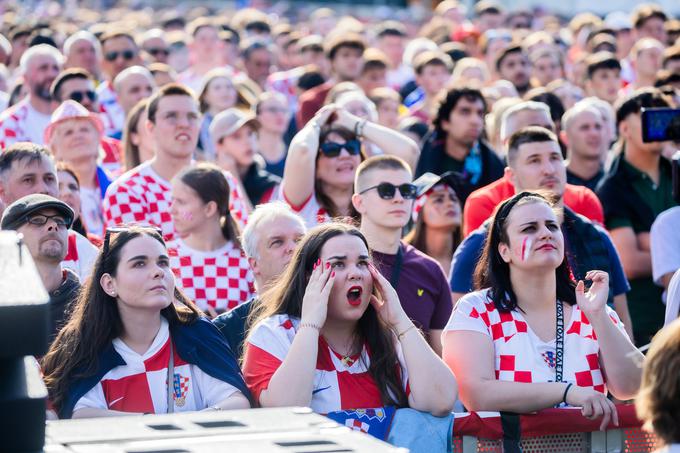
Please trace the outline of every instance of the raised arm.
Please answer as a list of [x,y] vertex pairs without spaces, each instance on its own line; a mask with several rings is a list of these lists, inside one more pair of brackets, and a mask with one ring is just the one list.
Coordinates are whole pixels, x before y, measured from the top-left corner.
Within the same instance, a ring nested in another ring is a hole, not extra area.
[[393,329],[402,348],[410,386],[409,404],[411,408],[431,413],[436,416],[442,416],[450,413],[457,397],[457,385],[455,377],[433,350],[403,310],[396,292],[376,268],[372,264],[370,268],[379,296],[372,296],[371,303],[384,321]]
[[337,117],[335,124],[339,125],[355,132],[360,132],[364,138],[378,146],[384,153],[396,156],[402,158],[410,165],[412,170],[415,170],[418,159],[420,155],[420,150],[415,142],[405,135],[376,123],[361,118],[348,112],[346,109],[336,109]]
[[313,193],[315,181],[316,158],[319,145],[319,133],[322,126],[326,123],[336,108],[332,104],[321,109],[294,137],[290,145],[286,160],[282,182],[283,193],[287,201],[294,206],[299,206],[306,202]]

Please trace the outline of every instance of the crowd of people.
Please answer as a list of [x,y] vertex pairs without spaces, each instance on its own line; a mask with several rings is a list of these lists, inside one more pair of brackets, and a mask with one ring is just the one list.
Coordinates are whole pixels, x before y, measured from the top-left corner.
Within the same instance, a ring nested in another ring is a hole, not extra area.
[[641,347],[678,316],[680,308],[680,180],[673,180],[673,156],[680,144],[680,134],[655,142],[643,141],[643,111],[680,108],[680,22],[654,4],[640,4],[630,13],[554,15],[544,10],[509,10],[493,0],[481,0],[470,9],[455,0],[443,0],[431,12],[392,10],[390,19],[345,15],[328,8],[286,14],[271,5],[232,11],[182,5],[153,13],[121,7],[98,12],[84,8],[46,11],[39,22],[26,23],[20,5],[6,9],[0,24],[0,207],[2,229],[21,232],[49,296],[52,322],[49,352],[38,360],[49,392],[49,416],[62,418],[305,405],[320,413],[393,406],[442,416],[461,406],[468,410],[525,412],[574,405],[604,428],[618,423],[614,401],[634,400],[643,381]]

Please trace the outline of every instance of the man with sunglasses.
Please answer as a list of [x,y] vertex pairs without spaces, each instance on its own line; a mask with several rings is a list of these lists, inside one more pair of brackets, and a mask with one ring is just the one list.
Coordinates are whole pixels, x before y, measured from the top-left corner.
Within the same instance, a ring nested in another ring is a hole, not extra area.
[[[92,74],[81,68],[70,68],[61,72],[54,81],[50,89],[53,104],[55,109],[66,100],[72,100],[80,104],[91,112],[99,114],[100,109],[95,87],[95,82]],[[120,171],[121,165],[122,146],[119,140],[102,135],[100,142],[100,147],[103,152],[101,162],[102,168],[114,175]],[[108,116],[102,114],[98,116],[103,122],[105,130],[110,130],[112,125]]]
[[441,334],[451,314],[452,304],[447,279],[438,262],[402,241],[402,230],[409,222],[418,190],[412,182],[412,174],[409,166],[404,160],[393,156],[375,156],[366,160],[358,167],[355,180],[355,192],[352,198],[352,203],[361,216],[360,228],[367,240],[377,267],[390,282],[397,292],[401,303],[406,313],[422,331],[435,352],[441,356]]
[[161,63],[168,64],[169,49],[169,45],[164,36],[165,32],[157,27],[149,30],[141,36],[141,47],[146,57],[145,59],[150,63]]
[[53,108],[50,96],[50,86],[61,70],[63,57],[58,50],[48,44],[40,44],[30,48],[22,55],[20,66],[23,73],[24,83],[28,90],[28,95],[20,101],[0,114],[0,150],[4,149],[14,143],[28,141],[39,144],[43,144],[43,133],[45,128],[49,123]]
[[97,89],[101,113],[107,116],[106,127],[106,135],[111,137],[120,136],[125,120],[125,113],[118,101],[117,95],[112,83],[120,72],[129,67],[142,63],[139,53],[139,49],[132,35],[126,32],[118,30],[112,30],[103,34],[100,40],[102,48],[102,70],[106,80]]
[[61,201],[48,195],[40,194],[33,194],[24,197],[9,205],[2,216],[1,225],[2,230],[14,230],[23,235],[23,240],[33,259],[43,284],[49,295],[50,314],[52,323],[49,338],[51,342],[66,321],[71,305],[77,298],[80,290],[80,282],[77,275],[70,270],[62,269],[61,264],[67,253],[68,232],[75,214],[70,207]]

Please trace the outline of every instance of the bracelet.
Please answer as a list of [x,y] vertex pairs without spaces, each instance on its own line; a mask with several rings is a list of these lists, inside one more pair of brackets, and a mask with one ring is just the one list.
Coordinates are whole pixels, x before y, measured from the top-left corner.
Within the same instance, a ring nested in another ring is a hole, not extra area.
[[210,406],[210,409],[212,409],[216,411],[220,411],[223,409],[217,405],[212,405],[214,406]]
[[401,341],[402,337],[412,329],[416,328],[415,324],[413,324],[410,326],[402,332],[398,334],[397,335],[398,340]]
[[321,327],[315,324],[308,322],[301,322],[299,326],[299,329],[301,329],[305,327],[308,327],[316,330],[320,333]]
[[363,131],[367,122],[366,118],[355,123],[354,131],[355,135],[359,138],[363,138]]
[[573,384],[572,383],[568,383],[563,394],[562,403],[568,404],[566,400],[569,389],[571,388]]

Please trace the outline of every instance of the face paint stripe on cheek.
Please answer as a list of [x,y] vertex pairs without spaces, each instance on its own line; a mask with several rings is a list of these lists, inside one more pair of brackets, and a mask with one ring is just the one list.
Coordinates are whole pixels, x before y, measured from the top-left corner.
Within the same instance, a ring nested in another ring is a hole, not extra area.
[[192,212],[188,211],[182,211],[181,214],[183,220],[190,221],[193,219],[193,215]]
[[522,261],[526,261],[528,258],[531,248],[532,244],[532,240],[528,237],[525,237],[523,241],[521,253],[521,257]]

